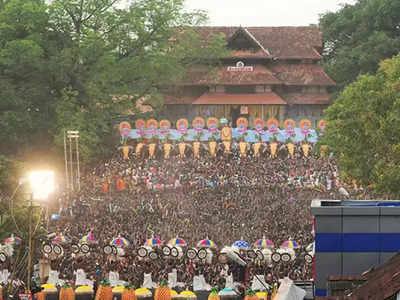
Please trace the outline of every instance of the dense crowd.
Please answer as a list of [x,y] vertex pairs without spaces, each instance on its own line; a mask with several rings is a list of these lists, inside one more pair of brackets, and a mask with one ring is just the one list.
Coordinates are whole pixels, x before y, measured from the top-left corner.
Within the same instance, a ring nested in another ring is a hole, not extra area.
[[[268,151],[263,151],[260,157],[241,157],[235,152],[228,154],[219,153],[215,158],[205,154],[194,160],[189,154],[185,159],[173,154],[169,159],[157,158],[151,159],[144,155],[137,157],[132,152],[129,160],[124,160],[118,151],[111,159],[102,162],[87,171],[82,179],[80,192],[60,198],[60,218],[48,224],[50,232],[66,234],[76,244],[83,235],[91,233],[98,239],[99,247],[86,256],[72,255],[67,246],[63,256],[51,261],[51,268],[60,272],[61,278],[74,279],[73,271],[83,268],[90,278],[96,279],[114,271],[118,272],[121,279],[132,282],[138,287],[142,286],[144,273],[151,273],[155,282],[175,268],[178,273],[178,281],[189,287],[195,274],[203,274],[209,284],[224,287],[224,267],[216,259],[209,265],[187,260],[169,260],[163,259],[141,261],[134,251],[152,236],[161,238],[165,242],[175,237],[181,237],[193,248],[200,239],[210,238],[220,248],[237,240],[244,240],[251,243],[264,236],[274,242],[277,248],[284,240],[293,239],[304,248],[313,241],[312,219],[309,210],[311,199],[342,199],[348,197],[366,197],[364,189],[340,182],[336,163],[332,157],[321,157],[313,151],[305,158],[299,145],[295,152],[295,157],[290,157],[283,144],[277,157],[272,159]],[[249,275],[264,274],[276,279],[288,276],[296,280],[312,279],[312,265],[299,258],[290,262],[270,265],[250,264]],[[130,246],[125,248],[125,254],[122,258],[104,254],[102,248],[117,236],[126,237],[130,242]]]

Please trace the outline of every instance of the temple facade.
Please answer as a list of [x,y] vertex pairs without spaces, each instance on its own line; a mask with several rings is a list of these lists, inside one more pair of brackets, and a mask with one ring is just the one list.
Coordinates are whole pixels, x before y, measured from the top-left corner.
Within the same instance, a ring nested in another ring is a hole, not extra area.
[[201,27],[197,30],[201,36],[206,39],[212,35],[221,33],[225,35],[228,47],[231,51],[231,56],[221,59],[219,66],[213,69],[200,65],[191,68],[181,83],[165,92],[165,108],[161,117],[174,121],[183,117],[191,120],[199,116],[207,119],[208,117],[225,118],[234,125],[239,117],[248,118],[249,124],[253,124],[253,120],[260,118],[266,121],[272,118],[277,119],[281,125],[286,119],[293,119],[297,124],[303,119],[309,119],[313,127],[322,119],[324,109],[328,106],[330,99],[329,88],[336,84],[326,73],[320,64],[322,57],[322,34],[319,28],[315,26],[307,27]]

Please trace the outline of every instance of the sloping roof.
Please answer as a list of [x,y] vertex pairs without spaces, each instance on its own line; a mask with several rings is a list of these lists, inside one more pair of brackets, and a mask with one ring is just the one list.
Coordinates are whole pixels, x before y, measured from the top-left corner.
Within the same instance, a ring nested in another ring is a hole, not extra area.
[[259,50],[254,52],[259,52],[263,53],[265,57],[272,57],[270,53],[254,36],[254,35],[245,28],[241,27],[239,27],[239,28],[233,35],[228,38],[228,47],[235,49],[235,46],[234,46],[236,39],[241,37],[246,39],[247,40],[250,47],[251,49],[252,47],[254,51],[255,49]]
[[342,280],[352,281],[356,287],[346,291],[346,295],[322,297],[318,299],[335,300],[385,300],[390,298],[397,294],[400,290],[400,254],[398,253],[381,265],[375,268],[373,268],[365,272],[360,276],[329,276],[329,281]]
[[205,93],[191,104],[249,104],[247,105],[256,104],[284,105],[287,103],[283,99],[273,92],[268,93],[250,94],[229,94],[209,93]]
[[[319,27],[315,26],[306,26],[304,27],[243,27],[263,48],[268,50],[272,57],[283,59],[321,59],[321,56],[316,49],[322,49],[322,33]],[[228,41],[241,27],[198,27],[197,32],[206,39],[214,35],[223,33]]]
[[263,50],[266,54],[270,55],[269,51],[255,38],[253,34],[246,29],[244,29],[244,30],[249,37]]
[[265,51],[261,50],[261,49],[257,51],[247,50],[241,50],[236,49],[232,50],[231,54],[233,58],[266,58],[271,57]]
[[197,99],[197,97],[183,96],[185,97],[170,95],[164,95],[164,104],[190,104]]
[[369,272],[363,276],[367,281],[363,285],[356,289],[352,293],[352,297],[355,299],[367,299],[382,300],[387,299],[395,294],[400,291],[400,254],[397,254],[375,269]]
[[317,104],[321,105],[325,104],[329,104],[330,99],[331,95],[327,93],[310,94],[298,93],[285,93],[287,94],[282,94],[282,97],[286,100],[287,100],[288,104]]
[[315,64],[282,64],[276,63],[270,67],[273,74],[287,85],[296,85],[319,86],[335,86],[335,83],[325,72],[321,65]]
[[282,84],[282,82],[274,76],[272,72],[262,65],[253,65],[253,71],[249,72],[236,72],[228,71],[226,66],[222,66],[215,70],[209,70],[205,67],[201,66],[191,69],[185,77],[183,85],[208,85],[212,84],[225,85],[247,85],[268,84],[273,85]]
[[308,86],[335,86],[335,82],[329,77],[321,66],[317,64],[281,64],[277,63],[267,67],[259,64],[253,65],[253,72],[236,72],[228,71],[226,66],[222,66],[217,69],[211,71],[204,66],[198,66],[191,69],[185,77],[182,85],[208,85],[212,84],[227,85],[255,85],[259,84],[278,85],[283,84],[287,85]]

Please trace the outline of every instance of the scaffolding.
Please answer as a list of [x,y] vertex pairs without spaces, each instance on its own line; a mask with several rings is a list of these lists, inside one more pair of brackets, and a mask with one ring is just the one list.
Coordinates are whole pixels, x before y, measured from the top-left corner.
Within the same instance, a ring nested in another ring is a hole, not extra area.
[[71,192],[80,191],[80,174],[79,151],[79,131],[64,131],[64,147],[65,167],[66,189],[69,196]]

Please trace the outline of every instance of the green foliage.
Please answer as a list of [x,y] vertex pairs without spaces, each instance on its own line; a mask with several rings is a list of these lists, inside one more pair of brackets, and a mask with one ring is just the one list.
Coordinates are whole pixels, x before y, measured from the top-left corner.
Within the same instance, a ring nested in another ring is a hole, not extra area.
[[136,103],[138,99],[153,107],[155,115],[161,110],[163,104],[162,89],[182,79],[185,74],[186,67],[205,59],[210,66],[215,64],[217,58],[225,55],[225,41],[221,35],[205,41],[190,26],[203,24],[207,16],[201,11],[185,12],[183,0],[139,0],[130,2],[126,8],[120,9],[116,0],[57,0],[47,3],[41,0],[9,0],[0,2],[0,125],[2,129],[0,133],[0,153],[19,156],[37,151],[44,156],[53,150],[61,156],[65,130],[80,130],[81,159],[86,162],[109,153],[113,147],[107,141],[111,135],[116,117],[128,113],[137,114]]
[[[120,9],[116,0],[58,0],[47,2],[40,0],[0,0],[0,203],[0,240],[13,232],[26,241],[28,212],[27,202],[22,199],[21,193],[11,196],[23,172],[19,170],[17,160],[23,162],[25,169],[34,164],[54,162],[50,158],[55,152],[62,162],[65,131],[79,130],[80,159],[85,163],[107,154],[114,148],[110,138],[114,129],[116,117],[128,113],[137,114],[136,101],[140,99],[154,108],[155,115],[161,109],[163,102],[161,89],[181,79],[187,66],[206,57],[211,66],[225,51],[225,40],[218,36],[206,42],[200,40],[198,34],[187,26],[200,25],[205,21],[204,12],[185,12],[183,0],[139,0],[130,2],[128,8]],[[34,224],[38,224],[37,234],[41,234],[39,208],[34,208]]]
[[101,286],[111,286],[110,282],[107,278],[103,278],[100,283]]
[[322,26],[325,55],[325,59],[324,66],[329,75],[337,82],[337,89],[340,91],[348,84],[356,80],[358,75],[369,73],[374,74],[377,70],[382,59],[389,58],[398,53],[400,45],[399,25],[400,21],[400,2],[396,0],[359,0],[353,5],[344,5],[339,11],[327,13],[320,18],[320,26]]
[[0,125],[2,129],[0,133],[0,152],[6,154],[14,153],[28,147],[32,150],[31,145],[37,145],[44,146],[49,144],[49,134],[45,129],[54,121],[52,109],[49,103],[52,99],[49,86],[50,78],[47,68],[47,61],[49,57],[46,25],[48,21],[46,10],[47,6],[41,1],[10,0],[3,3],[0,10]]
[[168,286],[168,281],[166,279],[162,278],[161,280],[160,278],[159,287],[164,287]]
[[92,154],[103,155],[107,153],[106,137],[110,134],[112,128],[109,123],[108,114],[99,106],[94,103],[90,104],[86,102],[86,105],[91,107],[86,108],[82,107],[79,102],[79,93],[70,88],[63,91],[63,95],[57,104],[56,109],[58,125],[57,132],[56,141],[60,146],[63,145],[64,139],[64,131],[73,130],[79,130],[80,154],[83,160],[88,161],[95,158]]
[[256,292],[250,288],[246,290],[246,296],[247,296],[251,297],[256,295]]
[[[28,226],[27,222],[28,216],[28,211],[27,207],[28,203],[25,199],[26,192],[26,184],[22,185],[19,184],[19,180],[21,176],[23,168],[22,164],[18,161],[6,157],[0,154],[0,240],[3,240],[8,237],[13,233],[26,241],[27,239]],[[39,219],[39,210],[35,207],[33,211],[33,219],[35,224],[37,224]],[[37,234],[41,233],[40,229]]]
[[61,288],[63,289],[72,288],[72,286],[70,282],[66,281],[62,286]]
[[19,175],[21,172],[21,164],[17,161],[2,155],[0,155],[0,202],[2,202],[1,200],[7,196],[4,195],[10,195],[12,192],[10,188],[13,187],[17,187],[19,179]]
[[124,288],[127,290],[134,290],[134,287],[132,283],[129,282],[125,284]]
[[210,291],[211,294],[214,295],[218,295],[218,288],[216,287],[212,287]]
[[391,197],[400,197],[400,187],[398,183],[400,179],[400,102],[399,98],[400,92],[400,56],[383,61],[376,75],[361,75],[358,80],[344,89],[343,93],[339,96],[335,103],[326,110],[326,115],[329,125],[319,144],[327,144],[330,150],[336,154],[344,177],[348,177],[356,180],[366,186],[370,185],[382,194]]

